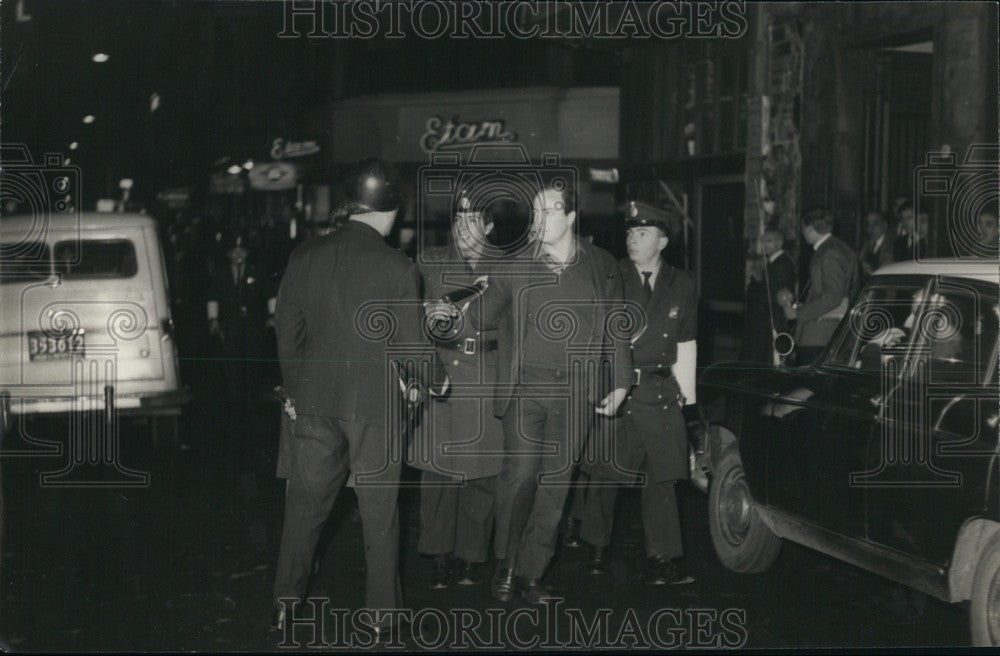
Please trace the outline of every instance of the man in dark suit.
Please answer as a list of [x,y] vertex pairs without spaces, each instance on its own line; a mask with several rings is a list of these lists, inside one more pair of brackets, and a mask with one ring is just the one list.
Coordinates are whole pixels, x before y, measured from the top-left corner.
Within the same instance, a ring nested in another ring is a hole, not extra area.
[[470,195],[461,194],[452,223],[453,240],[449,245],[422,251],[418,261],[424,284],[424,294],[432,339],[449,378],[451,394],[428,405],[408,452],[408,464],[421,470],[419,553],[434,556],[431,589],[447,588],[454,580],[460,585],[470,585],[481,581],[478,565],[486,560],[494,522],[494,492],[502,461],[503,434],[500,421],[492,414],[492,403],[482,391],[494,381],[497,358],[497,330],[477,330],[468,320],[436,322],[438,304],[445,299],[457,298],[474,290],[476,284],[488,280],[489,264],[501,255],[486,239],[494,227],[491,210],[474,206]]
[[[618,488],[610,482],[631,483],[639,472],[644,476],[641,502],[648,570],[645,581],[649,585],[685,584],[693,581],[677,561],[683,554],[678,508],[674,491],[675,481],[688,478],[689,446],[684,406],[694,412],[697,350],[697,291],[693,276],[668,264],[661,255],[668,242],[665,212],[644,203],[632,202],[626,220],[628,257],[620,262],[626,300],[641,309],[631,345],[638,381],[629,395],[615,429],[596,433],[607,440],[591,439],[583,469],[591,475],[580,536],[595,547],[590,566],[592,574],[605,573]],[[614,458],[601,457],[605,453],[614,453]]]
[[805,240],[814,250],[810,265],[810,279],[803,303],[792,303],[792,292],[779,293],[779,302],[788,320],[798,320],[796,341],[798,345],[798,361],[800,365],[811,364],[820,356],[859,289],[859,269],[857,257],[848,245],[832,234],[833,220],[826,210],[815,209],[806,213],[803,219],[802,233]]
[[925,239],[921,237],[920,232],[917,228],[917,221],[912,203],[905,199],[898,207],[898,217],[897,234],[893,243],[893,261],[904,261],[918,259],[924,256],[927,245]]
[[267,280],[250,260],[245,234],[236,232],[229,236],[226,265],[218,267],[213,274],[207,300],[208,331],[220,340],[222,349],[222,367],[225,405],[222,410],[226,435],[220,436],[221,456],[231,488],[238,482],[242,496],[253,498],[256,494],[255,464],[265,460],[253,454],[265,450],[266,436],[255,430],[256,401],[260,392],[259,381],[263,372],[261,364],[264,355],[265,331],[275,301]]
[[773,225],[767,227],[762,239],[764,262],[762,268],[766,265],[766,272],[760,273],[755,272],[746,290],[746,308],[744,318],[744,336],[740,358],[745,361],[776,365],[778,361],[773,342],[775,335],[788,330],[788,323],[777,301],[777,294],[783,290],[795,291],[796,286],[795,265],[791,257],[783,250],[784,234],[780,227]]
[[[508,602],[515,593],[531,603],[543,603],[550,595],[540,581],[553,555],[567,491],[594,414],[613,415],[623,401],[633,376],[628,339],[618,328],[625,312],[619,270],[611,255],[577,236],[573,228],[577,216],[575,189],[563,179],[547,180],[533,199],[532,252],[492,272],[486,292],[469,311],[475,326],[498,327],[499,356],[494,398],[494,413],[503,420],[505,454],[497,488],[495,549],[500,560],[491,586],[496,599]],[[603,362],[606,379],[596,374]]]
[[878,269],[894,261],[894,249],[886,236],[887,224],[881,213],[873,210],[866,215],[866,228],[867,238],[862,246],[859,257],[865,279],[869,277]]
[[[357,165],[346,177],[349,220],[335,232],[305,242],[293,251],[279,290],[276,320],[277,339],[284,387],[293,400],[294,429],[288,445],[282,445],[288,474],[283,532],[274,585],[276,608],[273,627],[283,627],[287,600],[302,599],[306,592],[315,549],[324,523],[350,473],[354,480],[362,523],[367,570],[365,607],[375,611],[402,606],[398,574],[399,531],[397,497],[402,461],[401,437],[394,418],[393,404],[400,401],[400,379],[415,380],[434,391],[443,391],[447,379],[424,333],[418,271],[412,261],[385,244],[400,205],[396,173],[382,161],[372,159]],[[393,356],[394,349],[406,349],[415,367]]]

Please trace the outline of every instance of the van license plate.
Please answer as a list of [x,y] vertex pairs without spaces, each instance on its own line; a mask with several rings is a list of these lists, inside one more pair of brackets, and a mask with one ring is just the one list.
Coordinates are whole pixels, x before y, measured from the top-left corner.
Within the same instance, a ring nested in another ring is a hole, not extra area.
[[84,332],[81,328],[80,329],[52,335],[41,332],[28,332],[28,348],[30,361],[43,361],[84,357]]

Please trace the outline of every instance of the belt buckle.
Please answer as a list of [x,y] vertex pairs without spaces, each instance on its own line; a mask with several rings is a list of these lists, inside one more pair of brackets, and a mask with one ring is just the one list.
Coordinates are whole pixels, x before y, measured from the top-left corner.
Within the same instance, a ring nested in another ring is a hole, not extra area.
[[476,353],[476,342],[475,338],[465,338],[463,344],[462,348],[462,352],[467,355],[472,355]]
[[640,368],[636,368],[633,370],[636,375],[635,381],[635,385],[639,385],[641,381],[642,375],[642,371]]

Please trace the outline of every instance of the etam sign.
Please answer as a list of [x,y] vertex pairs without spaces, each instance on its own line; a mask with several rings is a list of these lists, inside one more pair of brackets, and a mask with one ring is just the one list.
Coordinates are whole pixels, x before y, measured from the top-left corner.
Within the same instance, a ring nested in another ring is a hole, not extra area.
[[421,137],[420,142],[421,149],[427,154],[447,150],[451,150],[464,148],[486,143],[497,143],[514,142],[517,138],[516,133],[507,130],[504,121],[500,119],[486,120],[475,122],[462,122],[457,116],[447,121],[440,116],[432,116],[425,122],[425,130]]

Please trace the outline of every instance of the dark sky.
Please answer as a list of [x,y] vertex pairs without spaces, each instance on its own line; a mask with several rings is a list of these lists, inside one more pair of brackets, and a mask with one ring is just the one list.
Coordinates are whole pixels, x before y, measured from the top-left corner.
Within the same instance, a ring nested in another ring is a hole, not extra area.
[[[619,60],[612,51],[534,40],[371,39],[367,40],[280,38],[284,7],[282,2],[262,2],[41,0],[3,1],[0,58],[3,85],[0,111],[4,144],[25,143],[37,162],[48,152],[60,152],[81,167],[86,197],[116,195],[119,178],[134,177],[138,190],[153,193],[161,187],[205,181],[215,159],[262,156],[271,137],[293,133],[303,112],[338,98],[367,94],[545,85],[617,85]],[[98,51],[111,56],[105,64],[94,63],[91,58]],[[151,94],[160,95],[160,109],[150,112]],[[87,113],[97,117],[91,125],[81,123]],[[79,150],[67,149],[76,140]]]

